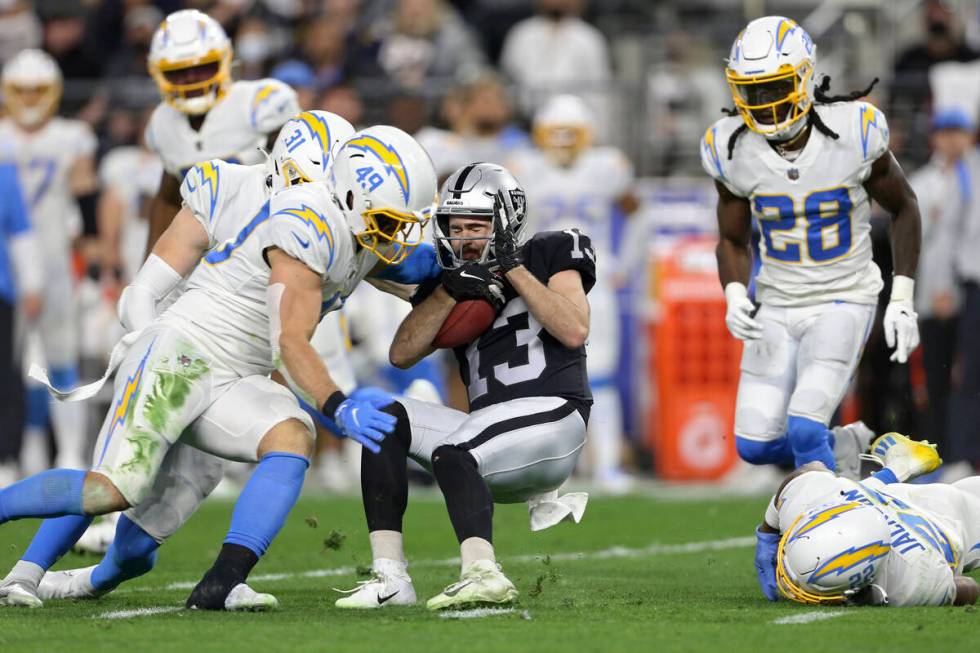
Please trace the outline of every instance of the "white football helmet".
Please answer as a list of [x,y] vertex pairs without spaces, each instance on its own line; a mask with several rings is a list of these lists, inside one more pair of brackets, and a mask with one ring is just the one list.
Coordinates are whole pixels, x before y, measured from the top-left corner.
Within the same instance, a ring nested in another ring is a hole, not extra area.
[[434,212],[436,200],[437,181],[432,162],[426,151],[409,134],[392,126],[380,125],[361,130],[345,142],[335,157],[331,177],[334,192],[352,231],[360,244],[388,264],[399,264],[421,241],[423,228]]
[[855,501],[842,503],[828,504],[805,511],[782,536],[777,549],[776,580],[781,594],[788,599],[805,604],[835,604],[843,602],[847,591],[860,589],[872,583],[891,550],[891,538],[887,518],[877,507]]
[[3,101],[6,110],[17,124],[26,128],[34,128],[42,124],[57,111],[62,92],[62,74],[55,60],[46,52],[36,49],[28,49],[20,52],[4,65],[2,73]]
[[561,165],[570,165],[580,152],[588,148],[592,141],[594,121],[590,110],[583,100],[573,95],[558,95],[550,99],[535,113],[532,128],[532,134],[535,145]]
[[526,223],[526,194],[519,181],[505,167],[492,163],[474,163],[463,167],[448,177],[442,187],[433,227],[433,233],[437,254],[437,260],[441,267],[451,270],[464,262],[461,243],[458,252],[454,245],[467,240],[486,240],[477,262],[486,263],[495,261],[492,238],[473,238],[454,236],[451,229],[451,219],[460,217],[490,222],[494,220],[495,205],[499,193],[503,195],[503,200],[508,206],[502,215],[513,216],[514,230],[518,243],[522,242]]
[[192,115],[205,114],[222,96],[231,80],[230,74],[232,55],[231,43],[221,25],[211,17],[197,10],[188,9],[174,12],[168,16],[153,35],[148,58],[148,71],[155,81],[164,100],[182,112]]
[[345,119],[328,111],[314,110],[301,113],[287,121],[279,132],[268,161],[272,178],[272,190],[277,191],[296,184],[327,180],[335,151],[355,133],[353,126]]
[[816,63],[816,47],[807,32],[793,20],[779,16],[767,16],[753,21],[738,35],[731,49],[727,64],[726,75],[736,107],[748,128],[770,140],[783,141],[795,137],[807,123],[803,119],[812,107],[815,87],[814,70]]

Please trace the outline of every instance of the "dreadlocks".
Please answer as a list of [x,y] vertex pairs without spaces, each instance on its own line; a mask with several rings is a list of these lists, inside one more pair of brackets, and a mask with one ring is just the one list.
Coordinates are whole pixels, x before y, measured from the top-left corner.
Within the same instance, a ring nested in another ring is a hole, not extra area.
[[[831,79],[829,75],[825,75],[822,79],[820,85],[814,90],[814,105],[841,102],[853,101],[869,95],[879,80],[877,77],[864,89],[841,95],[829,95]],[[815,106],[809,111],[808,120],[812,126],[826,136],[835,140],[839,140],[839,135],[827,126],[820,117]],[[747,125],[743,122],[730,136],[727,147],[728,160],[732,159],[735,146],[738,139],[747,129]],[[738,110],[731,108],[722,108],[723,112],[730,116],[738,115]]]

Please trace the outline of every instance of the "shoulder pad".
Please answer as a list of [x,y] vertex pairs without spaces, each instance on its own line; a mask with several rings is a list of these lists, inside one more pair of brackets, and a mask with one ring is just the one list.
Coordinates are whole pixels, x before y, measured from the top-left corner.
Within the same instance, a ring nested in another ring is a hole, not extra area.
[[291,118],[300,112],[297,96],[292,88],[280,81],[269,78],[250,83],[252,87],[249,109],[250,124],[260,133],[270,133],[277,130]]
[[325,276],[332,266],[339,238],[343,238],[346,225],[338,216],[338,212],[331,202],[329,191],[322,184],[304,184],[284,189],[273,195],[270,204],[270,244],[279,248],[291,256],[301,261],[321,276]]
[[729,168],[731,163],[728,159],[728,146],[731,135],[744,124],[741,118],[737,116],[728,116],[717,121],[707,129],[700,142],[700,155],[703,168],[712,178],[727,184],[730,180]]
[[857,122],[862,153],[864,161],[875,160],[885,153],[889,147],[889,128],[884,115],[879,109],[869,103],[863,102],[856,102],[856,118],[851,118]]

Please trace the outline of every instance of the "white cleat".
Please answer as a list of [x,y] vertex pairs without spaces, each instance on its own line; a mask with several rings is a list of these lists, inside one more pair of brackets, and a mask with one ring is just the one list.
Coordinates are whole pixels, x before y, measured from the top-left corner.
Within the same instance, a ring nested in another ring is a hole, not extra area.
[[104,516],[98,521],[91,524],[71,549],[77,553],[104,556],[113,540],[120,513],[114,513]]
[[459,581],[447,587],[438,595],[430,599],[427,603],[428,610],[465,609],[487,606],[497,606],[511,604],[517,599],[519,593],[515,586],[502,572],[497,564],[488,560],[479,560],[470,564],[462,573]]
[[9,581],[0,586],[0,606],[36,608],[43,607],[43,602],[39,597],[36,591],[27,584],[17,581]]
[[224,607],[226,611],[239,611],[258,612],[276,610],[279,606],[278,599],[273,595],[266,593],[260,593],[255,591],[244,582],[235,586],[228,595],[225,601]]
[[351,590],[334,590],[348,595],[335,601],[335,607],[345,609],[376,609],[393,605],[414,605],[416,601],[416,594],[405,563],[392,560],[381,559],[374,561],[372,579],[358,582],[358,587]]
[[942,461],[936,449],[936,445],[932,444],[927,441],[915,441],[901,434],[893,432],[880,436],[871,446],[871,454],[865,457],[891,469],[901,483],[933,471],[940,467]]
[[38,587],[38,595],[42,600],[57,599],[65,599],[88,600],[99,598],[107,592],[101,592],[95,589],[91,582],[91,577],[96,565],[84,568],[65,570],[45,573]]
[[833,453],[835,460],[838,475],[853,480],[861,480],[861,456],[867,452],[875,433],[860,420],[846,425],[835,427],[831,430],[834,436]]

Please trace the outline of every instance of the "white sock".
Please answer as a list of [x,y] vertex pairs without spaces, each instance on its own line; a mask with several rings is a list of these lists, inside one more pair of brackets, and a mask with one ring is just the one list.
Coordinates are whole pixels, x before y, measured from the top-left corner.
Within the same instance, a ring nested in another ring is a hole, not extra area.
[[36,590],[45,573],[44,569],[35,563],[24,560],[19,560],[11,570],[5,580],[8,581],[16,581],[22,584],[28,585]]
[[591,410],[588,445],[591,452],[593,475],[596,479],[610,473],[618,471],[621,464],[621,451],[623,435],[621,407],[621,402],[618,391],[614,386],[606,386],[593,391],[594,402]]
[[85,431],[87,412],[87,407],[84,402],[74,402],[52,401],[50,411],[52,425],[58,449],[56,467],[87,468],[86,462],[88,460]]
[[463,571],[469,566],[475,562],[483,560],[488,560],[494,564],[496,561],[493,545],[485,539],[477,537],[469,537],[460,544],[461,558],[461,567]]
[[403,549],[403,536],[400,532],[389,530],[380,530],[370,532],[369,536],[373,559],[387,559],[405,563],[406,560]]

